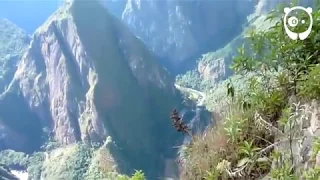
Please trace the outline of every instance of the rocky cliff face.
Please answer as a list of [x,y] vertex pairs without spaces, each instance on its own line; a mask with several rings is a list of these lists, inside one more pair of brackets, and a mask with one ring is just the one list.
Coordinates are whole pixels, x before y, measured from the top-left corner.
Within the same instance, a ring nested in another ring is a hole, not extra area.
[[[283,133],[278,135],[275,148],[277,150],[285,157],[289,157],[288,159],[292,157],[292,161],[294,162],[294,168],[303,171],[301,172],[306,172],[310,169],[319,167],[320,163],[320,153],[318,152],[320,128],[320,107],[319,101],[315,100],[305,103],[296,102],[295,98],[291,98],[291,108],[292,112],[289,120],[292,121],[292,127],[285,127]],[[292,141],[286,140],[291,137]],[[276,167],[276,162],[274,162],[274,166]]]
[[124,22],[153,52],[164,59],[168,60],[170,65],[181,68],[189,60],[194,61],[195,57],[210,50],[214,50],[224,45],[240,32],[242,25],[248,15],[254,11],[255,1],[234,0],[222,1],[218,0],[210,1],[199,0],[185,1],[164,1],[118,0],[112,1],[103,1],[105,5],[113,14]]
[[179,95],[175,89],[173,78],[156,62],[155,58],[134,35],[117,20],[108,14],[107,10],[95,1],[82,1],[78,0],[66,4],[47,20],[47,22],[36,31],[28,48],[19,63],[13,79],[8,88],[0,97],[0,121],[2,137],[1,143],[2,147],[31,152],[39,148],[43,141],[43,128],[49,128],[56,140],[63,144],[69,144],[81,141],[94,142],[103,142],[107,136],[111,136],[121,150],[122,155],[132,168],[142,169],[149,175],[154,176],[163,169],[163,159],[174,156],[172,147],[178,141],[170,125],[169,114],[174,107],[179,107]]

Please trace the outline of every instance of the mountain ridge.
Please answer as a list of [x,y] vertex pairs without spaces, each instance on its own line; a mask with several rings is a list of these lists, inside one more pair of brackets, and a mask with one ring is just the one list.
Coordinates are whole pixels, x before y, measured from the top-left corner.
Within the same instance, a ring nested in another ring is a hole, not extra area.
[[254,11],[255,1],[240,1],[236,0],[226,1],[154,1],[129,0],[123,1],[115,0],[113,1],[102,1],[106,8],[116,17],[129,27],[132,32],[143,41],[150,50],[160,57],[161,62],[174,72],[180,69],[184,69],[191,64],[194,58],[205,52],[216,49],[225,44],[240,32],[242,27],[242,23],[246,21],[246,16]]

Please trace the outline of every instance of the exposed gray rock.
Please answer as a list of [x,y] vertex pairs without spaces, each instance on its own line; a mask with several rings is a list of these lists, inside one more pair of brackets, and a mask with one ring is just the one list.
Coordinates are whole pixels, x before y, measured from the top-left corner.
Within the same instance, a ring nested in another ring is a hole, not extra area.
[[[284,133],[278,137],[278,144],[275,149],[282,153],[286,157],[291,160],[291,151],[293,156],[294,168],[300,170],[306,170],[314,167],[320,164],[320,156],[319,152],[315,157],[312,157],[312,147],[315,141],[320,135],[320,107],[319,102],[315,101],[311,101],[313,102],[303,104],[301,103],[292,103],[293,110],[289,120],[291,120],[292,124],[292,128],[290,130],[289,126],[285,129]],[[290,137],[291,136],[292,141],[290,144]]]
[[222,80],[222,78],[226,77],[226,73],[227,69],[225,62],[226,63],[224,58],[221,58],[213,60],[215,62],[211,65],[206,65],[202,62],[199,62],[198,67],[198,71],[201,76],[202,79],[203,77],[203,80],[208,81],[216,82]]

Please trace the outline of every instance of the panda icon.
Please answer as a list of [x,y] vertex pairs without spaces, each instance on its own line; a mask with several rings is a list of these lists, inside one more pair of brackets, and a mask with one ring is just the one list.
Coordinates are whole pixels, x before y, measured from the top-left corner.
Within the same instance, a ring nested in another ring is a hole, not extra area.
[[[284,27],[287,34],[292,40],[297,40],[299,36],[300,41],[305,39],[310,35],[312,28],[313,23],[313,19],[311,14],[312,12],[312,8],[308,7],[309,8],[305,8],[300,6],[294,6],[296,7],[288,8],[289,7],[284,8],[285,15],[284,18]],[[300,24],[298,23],[305,24],[306,24],[306,20],[303,20],[299,21],[299,20],[296,16],[292,16],[288,18],[289,14],[290,14],[295,11],[303,11],[303,12],[308,14],[309,18],[308,17],[309,25],[306,31],[302,32],[294,32],[289,29],[288,25],[293,28],[294,27],[296,27]]]

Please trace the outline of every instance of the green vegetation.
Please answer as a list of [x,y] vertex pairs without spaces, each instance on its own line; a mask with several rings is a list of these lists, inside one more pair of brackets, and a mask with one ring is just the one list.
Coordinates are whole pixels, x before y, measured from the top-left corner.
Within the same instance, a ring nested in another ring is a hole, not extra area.
[[189,71],[182,75],[183,74],[178,75],[176,78],[176,83],[184,87],[196,89],[202,89],[200,88],[201,86],[202,80],[199,74],[196,70],[191,70],[193,71]]
[[310,71],[309,73],[302,76],[300,81],[298,83],[299,91],[299,95],[309,99],[315,99],[319,100],[320,97],[318,96],[320,93],[320,80],[319,82],[320,76],[320,66],[316,65],[318,66],[310,67]]
[[27,158],[25,153],[21,152],[16,152],[12,150],[5,150],[0,152],[0,163],[3,164],[10,166],[14,166],[16,165],[21,166],[25,166],[27,163]]
[[[192,88],[204,92],[206,95],[206,100],[205,104],[209,110],[213,110],[215,108],[221,108],[221,104],[225,104],[227,98],[225,94],[225,86],[227,81],[221,81],[232,74],[229,68],[226,68],[226,73],[222,75],[215,81],[211,80],[206,80],[199,74],[198,70],[194,70],[188,71],[184,74],[181,74],[176,77],[176,83],[184,87]],[[205,54],[198,60],[198,64],[200,64],[203,66],[215,66],[219,59],[223,59],[223,63],[227,66],[232,62],[233,57],[237,55],[237,48],[246,41],[243,34],[241,34],[223,48],[216,51]],[[228,78],[228,81],[234,82],[240,86],[244,86],[247,77],[243,77],[238,75],[235,75]]]
[[43,171],[41,175],[44,179],[83,179],[91,159],[92,153],[89,146],[84,144],[78,144],[63,148],[59,148],[53,151],[50,155],[47,160],[44,161],[43,167]]
[[3,77],[12,65],[11,64],[15,65],[16,61],[14,61],[14,57],[20,57],[27,46],[29,39],[29,38],[25,33],[25,32],[18,27],[12,23],[5,19],[0,19],[0,72],[0,77],[3,78]]
[[83,143],[78,143],[78,144],[61,147],[45,152],[37,152],[31,155],[27,155],[21,152],[17,152],[10,150],[1,151],[0,156],[0,163],[10,167],[21,169],[26,169],[31,179],[38,180],[42,178],[49,179],[76,179],[93,180],[97,179],[106,180],[146,180],[145,175],[140,171],[136,171],[131,177],[124,175],[118,173],[113,159],[106,146],[106,145],[99,147],[92,147]]
[[49,155],[48,159],[46,159],[42,168],[43,170],[41,177],[48,179],[77,179],[92,180],[96,179],[107,180],[111,179],[118,180],[145,180],[144,175],[141,171],[137,171],[131,178],[125,175],[122,175],[117,172],[114,160],[105,145],[100,147],[92,147],[86,144],[80,143],[78,144],[56,149],[52,151]]
[[1,58],[5,58],[7,56],[14,56],[21,55],[21,52],[25,49],[28,42],[28,37],[24,31],[6,19],[0,19],[0,56]]
[[0,152],[0,164],[3,164],[9,167],[20,169],[24,169],[28,171],[30,177],[34,178],[35,179],[40,179],[42,165],[44,160],[44,153],[40,152],[35,153],[30,156],[22,152],[16,152],[12,150],[5,150]]
[[21,57],[29,42],[29,38],[22,29],[21,29],[14,24],[5,19],[0,19],[0,91],[2,91],[4,87],[11,79],[15,70],[17,61]]
[[[279,21],[271,28],[267,30],[251,30],[247,39],[248,48],[243,46],[238,49],[238,54],[234,59],[231,67],[235,74],[230,80],[225,82],[224,94],[228,95],[222,114],[222,120],[218,122],[216,126],[209,129],[202,135],[193,137],[192,143],[181,150],[180,155],[182,162],[181,179],[199,180],[204,179],[208,180],[231,179],[255,179],[268,178],[282,180],[298,179],[302,177],[309,180],[319,178],[320,171],[314,160],[320,149],[319,143],[316,139],[313,145],[313,156],[309,160],[309,166],[306,170],[297,163],[294,148],[297,142],[303,140],[305,136],[301,124],[311,120],[305,117],[307,111],[302,103],[309,102],[320,97],[319,85],[320,65],[319,54],[320,38],[319,34],[320,26],[320,9],[314,9],[313,17],[315,20],[312,32],[308,39],[301,41],[293,41],[287,37],[282,28],[283,22]],[[274,10],[266,20],[279,19],[280,13]],[[237,85],[233,83],[245,76],[245,83]]]
[[221,58],[227,59],[226,60],[227,62],[231,62],[234,55],[236,55],[236,51],[237,47],[238,47],[244,43],[243,34],[241,34],[235,38],[229,43],[224,47],[214,52],[211,52],[203,55],[203,57],[198,61],[205,65],[210,65],[214,64],[214,60]]
[[[223,104],[225,104],[229,101],[226,95],[226,84],[232,81],[234,86],[240,89],[246,88],[246,82],[249,77],[240,75],[235,75],[229,76],[231,72],[227,72],[223,77],[230,77],[223,81],[217,81],[213,82],[212,80],[204,80],[201,76],[197,70],[192,70],[185,73],[186,74],[181,74],[176,77],[176,83],[184,87],[192,88],[204,92],[206,95],[206,100],[205,104],[209,110],[217,109],[221,109]],[[239,36],[230,43],[223,48],[215,52],[211,52],[207,54],[203,55],[204,56],[197,61],[197,62],[207,66],[213,65],[218,58],[223,58],[226,65],[231,64],[233,58],[237,53],[237,47],[244,43],[244,39]]]
[[[205,66],[214,66],[217,62],[217,60],[222,58],[225,64],[230,64],[232,61],[233,56],[237,55],[236,54],[237,47],[239,47],[244,41],[241,34],[233,40],[224,47],[214,52],[210,52],[206,54],[203,55],[197,62],[202,65]],[[182,86],[199,90],[204,91],[214,88],[216,82],[205,80],[201,77],[198,71],[199,70],[190,70],[192,71],[188,71],[184,74],[181,74],[176,77],[176,83]],[[224,76],[228,76],[231,74],[227,74]]]

